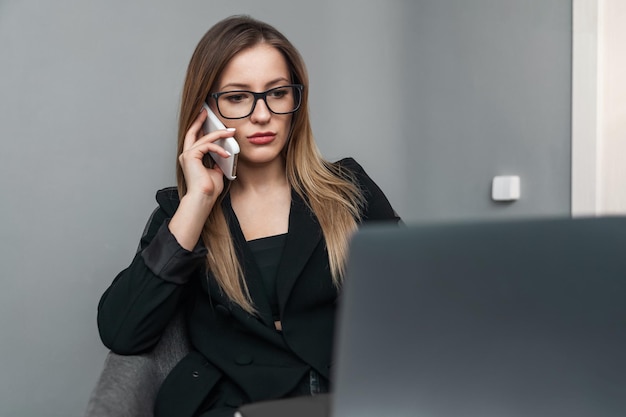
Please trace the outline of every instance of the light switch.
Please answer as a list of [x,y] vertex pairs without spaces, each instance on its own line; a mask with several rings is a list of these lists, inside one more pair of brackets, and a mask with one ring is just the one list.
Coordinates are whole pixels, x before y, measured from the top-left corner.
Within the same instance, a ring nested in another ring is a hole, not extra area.
[[519,199],[521,194],[520,187],[520,176],[497,176],[493,178],[492,187],[492,199],[495,201],[514,201]]

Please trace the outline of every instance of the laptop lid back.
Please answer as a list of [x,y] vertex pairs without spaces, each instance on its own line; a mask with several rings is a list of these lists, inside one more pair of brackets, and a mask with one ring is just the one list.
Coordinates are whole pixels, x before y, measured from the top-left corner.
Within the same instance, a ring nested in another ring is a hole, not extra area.
[[333,417],[423,416],[427,417],[626,416],[626,218],[597,218],[592,219],[565,219],[391,227],[375,227],[360,231],[353,240],[341,307],[335,354]]

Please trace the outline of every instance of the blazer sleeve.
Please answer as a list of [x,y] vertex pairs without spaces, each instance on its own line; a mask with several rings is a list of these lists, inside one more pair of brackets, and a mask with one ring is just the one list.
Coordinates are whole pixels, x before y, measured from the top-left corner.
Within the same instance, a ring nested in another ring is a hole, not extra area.
[[98,328],[103,344],[117,354],[136,354],[149,350],[157,343],[164,329],[176,312],[184,297],[189,279],[203,264],[207,250],[199,243],[192,252],[181,247],[168,229],[169,218],[167,213],[160,207],[153,212],[143,233],[137,253],[129,266],[118,274],[111,285],[102,296],[98,306]]
[[382,221],[394,223],[400,223],[401,219],[392,207],[386,196],[378,186],[369,176],[358,162],[352,158],[346,158],[338,162],[341,167],[350,171],[363,192],[365,199],[365,204],[361,221],[364,222],[380,222]]

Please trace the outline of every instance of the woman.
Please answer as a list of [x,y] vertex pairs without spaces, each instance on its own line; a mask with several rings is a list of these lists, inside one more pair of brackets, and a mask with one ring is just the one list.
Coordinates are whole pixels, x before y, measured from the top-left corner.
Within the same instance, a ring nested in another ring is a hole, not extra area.
[[[240,15],[218,22],[201,40],[191,58],[182,97],[179,127],[177,173],[178,187],[157,192],[158,207],[149,220],[138,251],[130,266],[119,274],[101,299],[98,315],[99,330],[104,344],[116,353],[133,355],[153,348],[170,319],[183,308],[193,349],[171,372],[160,389],[155,407],[156,416],[231,415],[236,407],[245,403],[328,391],[336,303],[345,265],[349,239],[360,223],[381,220],[395,222],[399,220],[381,191],[354,160],[348,159],[332,164],[321,159],[313,139],[308,112],[308,79],[302,59],[290,42],[272,26]],[[233,135],[240,147],[236,180],[226,181],[218,165],[208,168],[202,161],[209,151],[225,157],[229,154],[215,142]],[[204,101],[229,129],[206,133],[201,128],[207,117]]]

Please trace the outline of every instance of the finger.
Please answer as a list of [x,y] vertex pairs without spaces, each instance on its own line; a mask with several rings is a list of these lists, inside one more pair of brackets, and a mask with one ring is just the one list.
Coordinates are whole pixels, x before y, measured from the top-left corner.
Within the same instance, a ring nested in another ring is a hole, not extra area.
[[232,155],[218,144],[208,141],[206,137],[204,140],[199,140],[194,143],[191,148],[183,151],[179,157],[180,163],[184,166],[195,160],[199,160],[205,167],[210,168],[212,165],[209,160],[211,159],[210,153],[214,153],[224,158],[228,158]]
[[183,147],[183,151],[191,148],[198,138],[200,132],[203,124],[206,119],[208,115],[205,109],[203,107],[202,109],[188,130],[184,138]]
[[[216,131],[209,134],[201,137],[193,144],[192,148],[202,147],[202,149],[208,149],[212,152],[218,153],[221,157],[226,157],[230,156],[230,153],[224,150],[222,146],[217,142],[221,139],[229,138],[234,136],[235,128],[228,128],[230,129]],[[210,144],[215,145],[208,148],[204,147]]]
[[217,130],[203,135],[198,138],[198,142],[208,140],[206,141],[214,142],[218,140],[233,137],[234,139],[234,135],[236,130],[235,128],[227,128],[225,129]]
[[231,156],[231,154],[218,144],[213,142],[204,141],[200,142],[196,142],[188,152],[196,153],[197,152],[203,156],[210,152],[215,153],[224,158],[227,158]]

